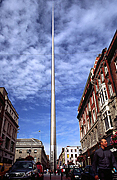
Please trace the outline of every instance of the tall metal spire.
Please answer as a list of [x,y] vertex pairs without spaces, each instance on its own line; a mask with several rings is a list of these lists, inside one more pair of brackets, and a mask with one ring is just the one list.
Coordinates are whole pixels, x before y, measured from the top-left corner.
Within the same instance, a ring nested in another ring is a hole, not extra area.
[[52,58],[51,73],[51,132],[50,147],[50,156],[51,168],[55,173],[56,167],[56,118],[55,103],[55,69],[54,54],[54,2],[52,5]]

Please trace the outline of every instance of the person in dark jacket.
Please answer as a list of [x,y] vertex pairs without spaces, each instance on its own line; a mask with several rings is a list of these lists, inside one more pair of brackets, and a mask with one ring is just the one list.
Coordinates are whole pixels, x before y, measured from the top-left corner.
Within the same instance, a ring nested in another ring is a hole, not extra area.
[[[97,150],[95,152],[92,166],[95,176],[95,180],[99,179],[100,177],[100,180],[112,180],[112,172],[111,172],[114,166],[117,170],[117,163],[113,154],[110,150],[106,150],[107,144],[107,143],[106,139],[102,138],[104,139],[101,139],[100,143],[101,147]],[[97,169],[98,167],[98,171],[97,173]]]

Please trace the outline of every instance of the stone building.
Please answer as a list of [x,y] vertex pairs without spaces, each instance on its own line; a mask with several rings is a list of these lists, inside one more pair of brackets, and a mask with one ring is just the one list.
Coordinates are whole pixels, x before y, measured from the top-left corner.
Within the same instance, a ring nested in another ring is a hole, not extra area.
[[4,87],[0,87],[0,136],[2,140],[2,144],[0,146],[0,162],[6,163],[13,164],[15,155],[15,148],[17,135],[18,125],[18,118],[19,118],[17,113],[10,100],[9,100],[7,92]]
[[79,121],[80,134],[82,153],[83,155],[84,165],[91,164],[95,150],[99,148],[99,142],[100,138],[105,137],[106,137],[108,144],[108,148],[112,148],[110,144],[110,138],[112,134],[114,134],[117,130],[117,30],[108,49],[104,48],[102,52],[96,59],[94,65],[90,72],[84,91],[78,108],[78,115],[77,117]]
[[48,158],[45,152],[44,147],[41,141],[37,139],[31,138],[29,139],[17,139],[16,145],[16,149],[15,160],[21,158],[25,158],[30,155],[31,156],[33,157],[35,162],[39,162],[38,161],[43,165],[44,169],[50,168],[47,166],[49,166],[48,162]]
[[[5,99],[2,93],[0,91],[0,127],[2,127],[3,119],[4,112],[5,106]],[[0,128],[0,136],[1,138],[1,134],[2,128]]]

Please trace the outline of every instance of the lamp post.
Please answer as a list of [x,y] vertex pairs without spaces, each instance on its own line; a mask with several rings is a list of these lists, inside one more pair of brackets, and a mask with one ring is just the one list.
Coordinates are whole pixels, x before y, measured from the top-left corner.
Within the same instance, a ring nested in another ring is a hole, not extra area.
[[41,140],[41,131],[39,130],[40,135],[39,136],[40,142]]
[[29,157],[31,153],[31,152],[30,148],[29,151]]
[[82,155],[82,149],[79,149],[79,155]]

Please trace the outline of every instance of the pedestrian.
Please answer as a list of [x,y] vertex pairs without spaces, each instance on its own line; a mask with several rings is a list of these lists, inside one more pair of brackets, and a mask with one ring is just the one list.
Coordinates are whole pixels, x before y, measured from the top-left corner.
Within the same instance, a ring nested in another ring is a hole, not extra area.
[[[110,150],[106,150],[107,146],[107,140],[104,138],[102,138],[100,142],[101,147],[97,150],[95,152],[92,166],[95,176],[95,180],[99,180],[97,179],[104,180],[112,180],[112,170],[114,166],[117,170],[117,163],[113,154]],[[98,167],[98,171],[97,173],[97,169]]]

